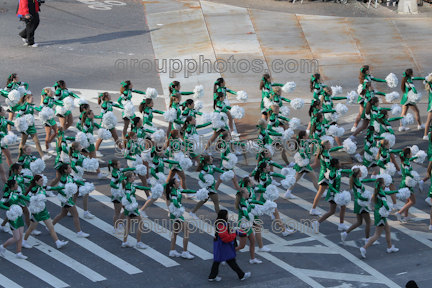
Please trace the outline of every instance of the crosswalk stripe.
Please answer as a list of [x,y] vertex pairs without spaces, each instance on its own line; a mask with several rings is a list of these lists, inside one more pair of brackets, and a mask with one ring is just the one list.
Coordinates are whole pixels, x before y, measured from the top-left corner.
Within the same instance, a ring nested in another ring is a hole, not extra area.
[[[35,237],[30,236],[27,241],[31,245],[35,248],[65,265],[79,273],[90,280],[96,282],[106,280],[106,278],[94,271],[88,267],[78,262],[56,249],[39,240],[34,238]],[[0,222],[4,220],[0,218]],[[12,234],[11,230],[8,234]]]
[[[56,232],[64,236],[73,242],[80,246],[109,263],[121,270],[131,275],[143,272],[134,266],[125,261],[106,250],[86,238],[78,238],[76,233],[57,223],[55,227]],[[49,197],[48,200],[61,208],[60,201],[55,197]]]
[[[5,259],[10,262],[22,269],[27,273],[29,273],[33,275],[55,288],[69,287],[69,285],[61,280],[30,262],[26,260],[16,258],[16,255],[8,250],[6,250],[6,255]],[[16,269],[15,272],[19,273]]]
[[8,278],[1,274],[0,275],[0,286],[7,288],[23,288],[23,287],[14,282]]
[[314,270],[306,269],[298,269],[306,275],[313,277],[337,280],[365,282],[372,283],[380,283],[380,281],[376,279],[376,278],[372,276],[355,274],[345,273],[340,273],[332,271],[331,272],[327,271]]
[[[177,262],[150,247],[146,249],[135,249],[138,251],[146,255],[166,267],[171,267],[179,265]],[[113,205],[109,197],[95,190],[89,196],[98,201],[108,207],[113,209]],[[98,227],[111,235],[115,236],[109,232],[113,230],[113,226],[100,220],[98,222],[100,223],[92,223],[98,218],[94,218],[87,221],[87,222],[92,224]],[[129,234],[128,238],[128,242],[132,244],[136,244],[137,240]],[[123,240],[116,237],[116,239]]]

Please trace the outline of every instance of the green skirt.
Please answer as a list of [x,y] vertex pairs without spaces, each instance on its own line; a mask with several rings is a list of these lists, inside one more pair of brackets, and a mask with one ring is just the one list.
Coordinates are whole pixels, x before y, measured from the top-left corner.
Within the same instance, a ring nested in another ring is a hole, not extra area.
[[46,124],[44,125],[51,127],[56,125],[57,124],[55,120],[52,118],[43,123]]
[[30,126],[23,134],[28,135],[32,135],[37,133],[37,132],[34,125]]
[[66,203],[61,202],[61,207],[66,208],[75,206],[75,204],[72,199],[72,196],[71,199],[70,197]]
[[95,148],[94,144],[92,144],[88,147],[84,149],[87,151],[88,151],[88,153],[95,151]]
[[369,210],[367,206],[362,206],[357,203],[357,198],[354,202],[354,213],[356,214],[360,214],[364,211],[369,212]]
[[23,216],[18,217],[15,221],[8,220],[10,221],[8,221],[10,225],[10,227],[14,230],[15,230],[21,227],[25,227],[24,226]]
[[31,219],[35,221],[35,222],[39,222],[47,220],[51,218],[49,213],[46,208],[44,210],[36,214],[31,214]]
[[385,225],[387,221],[387,220],[384,216],[383,218],[379,212],[379,209],[375,209],[374,212],[374,224],[375,226],[379,226],[379,225],[383,224]]
[[170,218],[171,222],[180,221],[180,222],[184,222],[184,218],[183,216],[177,217],[171,213],[170,214]]
[[133,217],[134,216],[140,216],[140,214],[138,210],[138,209],[133,210],[135,211],[130,211],[126,209],[124,209],[124,215],[127,216]]
[[296,165],[292,168],[295,170],[300,174],[305,172],[308,173],[313,171],[313,170],[309,164],[306,166],[302,167],[297,164],[294,164]]

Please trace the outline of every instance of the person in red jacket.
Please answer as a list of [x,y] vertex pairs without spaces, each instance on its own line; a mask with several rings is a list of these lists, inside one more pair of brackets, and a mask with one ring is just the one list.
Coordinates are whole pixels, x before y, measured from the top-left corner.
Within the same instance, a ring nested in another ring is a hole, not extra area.
[[38,44],[34,42],[34,35],[40,21],[38,12],[40,11],[39,6],[39,0],[19,0],[17,12],[17,17],[22,18],[22,17],[26,19],[26,28],[19,33],[19,34],[25,43],[24,45],[27,45],[31,47],[38,47]]
[[213,246],[214,260],[208,280],[211,282],[216,281],[220,281],[222,277],[218,277],[218,272],[219,266],[221,262],[225,262],[237,273],[240,280],[244,280],[250,277],[251,272],[244,273],[237,264],[235,259],[236,255],[234,244],[237,234],[235,233],[231,233],[228,222],[228,211],[223,209],[219,211],[218,216],[215,222],[215,234]]

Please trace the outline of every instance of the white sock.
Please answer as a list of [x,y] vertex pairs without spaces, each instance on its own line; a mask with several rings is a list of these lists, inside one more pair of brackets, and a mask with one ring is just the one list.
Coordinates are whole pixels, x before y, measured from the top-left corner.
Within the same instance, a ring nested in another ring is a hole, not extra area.
[[80,235],[84,232],[80,231],[76,233],[78,234],[79,235]]
[[60,245],[62,242],[59,240],[58,239],[55,243],[58,245]]

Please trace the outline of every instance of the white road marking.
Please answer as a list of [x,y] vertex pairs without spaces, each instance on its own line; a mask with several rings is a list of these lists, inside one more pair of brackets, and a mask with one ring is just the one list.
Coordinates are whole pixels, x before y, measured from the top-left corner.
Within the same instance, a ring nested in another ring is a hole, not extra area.
[[14,282],[8,278],[1,274],[0,275],[0,286],[7,288],[23,288],[23,287]]

